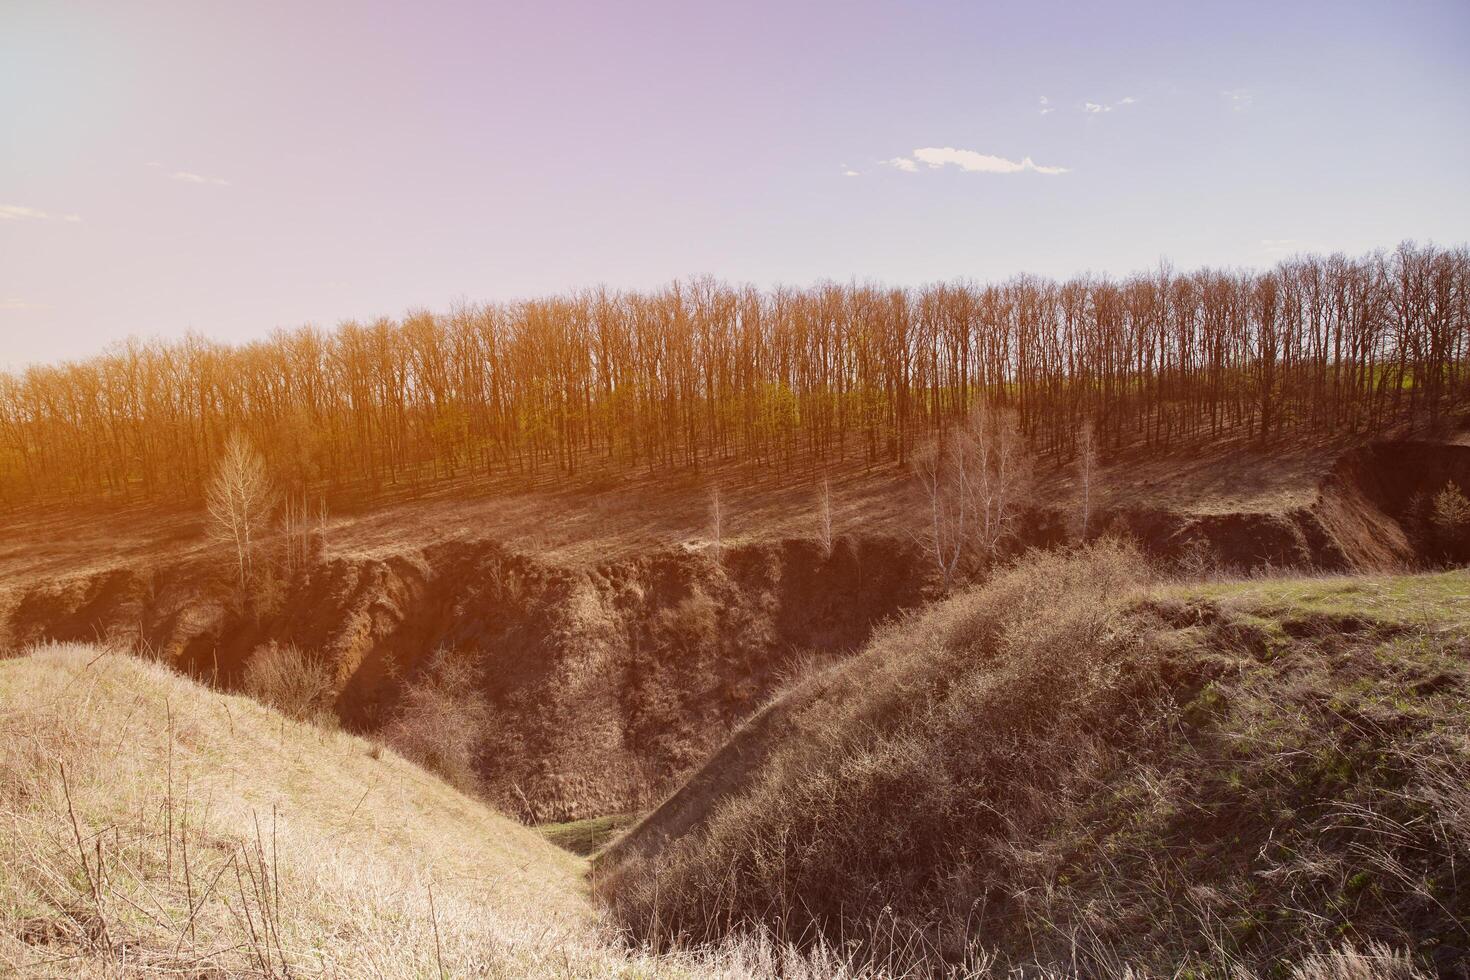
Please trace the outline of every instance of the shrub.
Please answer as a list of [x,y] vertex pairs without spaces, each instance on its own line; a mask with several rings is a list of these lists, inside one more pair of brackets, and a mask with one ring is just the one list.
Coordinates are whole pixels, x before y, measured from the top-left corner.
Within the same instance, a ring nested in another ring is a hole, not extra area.
[[243,679],[243,689],[251,696],[296,719],[327,723],[336,721],[333,709],[336,693],[332,672],[318,656],[303,651],[291,644],[273,643],[257,648],[247,663]]
[[397,713],[383,732],[384,740],[406,758],[434,771],[465,792],[478,792],[481,783],[477,765],[481,746],[488,732],[491,717],[488,703],[479,689],[477,673],[471,665],[447,649],[434,654],[422,675],[408,686]]
[[1445,557],[1453,560],[1463,556],[1470,534],[1470,502],[1456,484],[1449,482],[1432,498],[1429,515],[1429,522],[1435,533],[1436,542]]

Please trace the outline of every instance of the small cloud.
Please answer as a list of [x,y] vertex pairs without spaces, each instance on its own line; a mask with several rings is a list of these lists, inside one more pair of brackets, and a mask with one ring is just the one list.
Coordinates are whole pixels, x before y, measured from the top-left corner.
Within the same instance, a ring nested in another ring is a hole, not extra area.
[[1229,101],[1233,111],[1245,111],[1253,105],[1254,95],[1251,91],[1241,88],[1227,90],[1220,93]]
[[1299,240],[1284,238],[1282,239],[1260,239],[1260,248],[1268,254],[1278,255],[1301,250]]
[[917,172],[918,168],[917,163],[912,159],[901,157],[897,157],[884,161],[880,161],[880,164],[894,167],[901,171],[910,173]]
[[843,171],[843,176],[848,177],[856,177],[861,175],[860,172],[851,169],[847,169]]
[[950,147],[927,147],[913,150],[913,160],[906,160],[912,165],[914,161],[923,162],[933,169],[954,165],[965,171],[1004,174],[1028,171],[1046,175],[1056,175],[1069,172],[1069,168],[1036,165],[1029,156],[1017,162],[1003,157]]
[[186,171],[175,171],[169,175],[171,179],[189,183],[227,186],[230,181],[215,177],[209,177]]
[[77,223],[82,220],[80,216],[75,214],[54,215],[38,209],[23,206],[11,205],[0,205],[0,221],[12,221],[35,220],[39,221],[56,220],[71,223]]
[[46,304],[34,303],[25,301],[21,299],[12,297],[2,297],[0,301],[0,311],[32,311],[45,310],[51,308]]
[[1055,111],[1055,107],[1051,106],[1049,98],[1045,95],[1039,96],[1039,106],[1040,104],[1039,114],[1043,116]]
[[1083,103],[1082,109],[1086,113],[1095,115],[1109,113],[1120,107],[1136,104],[1138,100],[1132,96],[1127,96],[1112,104],[1087,101]]

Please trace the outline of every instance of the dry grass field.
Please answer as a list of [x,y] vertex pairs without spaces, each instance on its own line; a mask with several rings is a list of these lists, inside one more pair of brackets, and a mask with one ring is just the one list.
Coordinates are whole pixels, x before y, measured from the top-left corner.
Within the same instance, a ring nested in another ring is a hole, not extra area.
[[[627,946],[589,899],[585,861],[499,815],[375,743],[286,717],[249,699],[221,694],[133,656],[82,646],[56,646],[0,659],[0,970],[16,977],[397,977],[600,978],[851,980],[946,975],[961,978],[1019,976],[1014,968],[978,944],[942,967],[918,935],[897,955],[816,940],[793,945],[771,931],[731,931],[710,944],[680,948]],[[1292,964],[1289,975],[1304,980],[1395,979],[1421,976],[1402,953],[1370,943],[1342,945]],[[1023,975],[1050,978],[1072,975],[1063,965],[1031,966]],[[1254,976],[1237,963],[1234,977]]]
[[[589,470],[572,479],[450,481],[412,492],[407,487],[363,501],[347,499],[333,509],[327,536],[332,555],[367,557],[411,551],[447,541],[494,540],[510,548],[561,563],[600,561],[704,540],[709,536],[711,488],[719,487],[727,515],[726,535],[735,542],[812,536],[815,528],[817,491],[823,476],[830,481],[837,533],[913,535],[923,532],[921,499],[910,475],[888,464],[870,468],[853,462],[828,469],[809,464],[782,478],[736,463],[699,472],[645,474]],[[1343,445],[1304,443],[1264,451],[1242,439],[1162,457],[1115,459],[1099,474],[1100,506],[1166,510],[1187,514],[1242,512],[1278,513],[1309,503]],[[0,511],[0,584],[141,564],[156,565],[199,559],[207,553],[202,510],[153,504],[125,507]],[[1037,472],[1036,503],[1066,507],[1076,492],[1071,466],[1044,463]]]
[[619,945],[588,898],[584,861],[375,743],[286,717],[250,699],[221,694],[139,658],[87,646],[54,646],[0,660],[0,975],[31,978],[92,977],[330,977],[655,978],[715,980],[778,976],[824,980],[877,974],[830,951],[782,949],[767,939],[732,941],[713,949],[657,957]]

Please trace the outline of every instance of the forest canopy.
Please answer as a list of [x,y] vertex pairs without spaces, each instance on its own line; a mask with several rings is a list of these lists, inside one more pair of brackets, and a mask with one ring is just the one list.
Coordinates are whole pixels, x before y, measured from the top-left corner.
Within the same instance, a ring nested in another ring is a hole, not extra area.
[[180,341],[126,341],[91,359],[0,375],[0,505],[63,499],[202,500],[214,463],[233,432],[246,432],[289,490],[365,491],[481,474],[575,472],[591,463],[652,471],[736,459],[774,470],[846,459],[904,463],[913,450],[984,403],[1013,409],[1035,453],[1068,457],[1086,421],[1103,451],[1133,442],[1159,447],[1235,433],[1268,442],[1289,431],[1371,433],[1407,421],[1435,422],[1470,399],[1470,251],[1408,243],[1363,257],[1299,255],[1265,271],[1159,269],[1119,279],[1086,276],[1059,282],[1027,275],[996,284],[953,282],[906,289],[854,283],[765,290],[697,278],[648,293],[590,290],[566,296],[409,314],[402,319],[277,331],[265,340],[232,347],[192,335]]

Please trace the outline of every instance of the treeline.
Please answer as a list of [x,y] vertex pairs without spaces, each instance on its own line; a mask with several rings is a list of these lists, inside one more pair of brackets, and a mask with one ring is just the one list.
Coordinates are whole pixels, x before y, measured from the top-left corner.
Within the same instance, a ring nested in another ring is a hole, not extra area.
[[909,289],[837,283],[762,291],[701,278],[651,293],[583,292],[569,296],[320,328],[279,331],[263,341],[232,347],[192,336],[180,342],[128,341],[93,359],[0,375],[0,500],[201,498],[213,463],[232,431],[246,431],[286,487],[367,490],[479,474],[575,472],[593,459],[624,468],[700,467],[712,460],[741,460],[777,470],[841,459],[905,462],[912,450],[986,402],[1011,408],[1036,453],[1068,456],[1084,420],[1091,422],[1102,450],[1136,441],[1158,446],[1240,432],[1268,441],[1289,430],[1364,433],[1407,420],[1437,421],[1470,396],[1470,252],[1403,245],[1389,253],[1295,257],[1265,272],[1160,269],[1121,280],[1085,276],[1060,283],[1025,275],[993,286],[959,282]]

